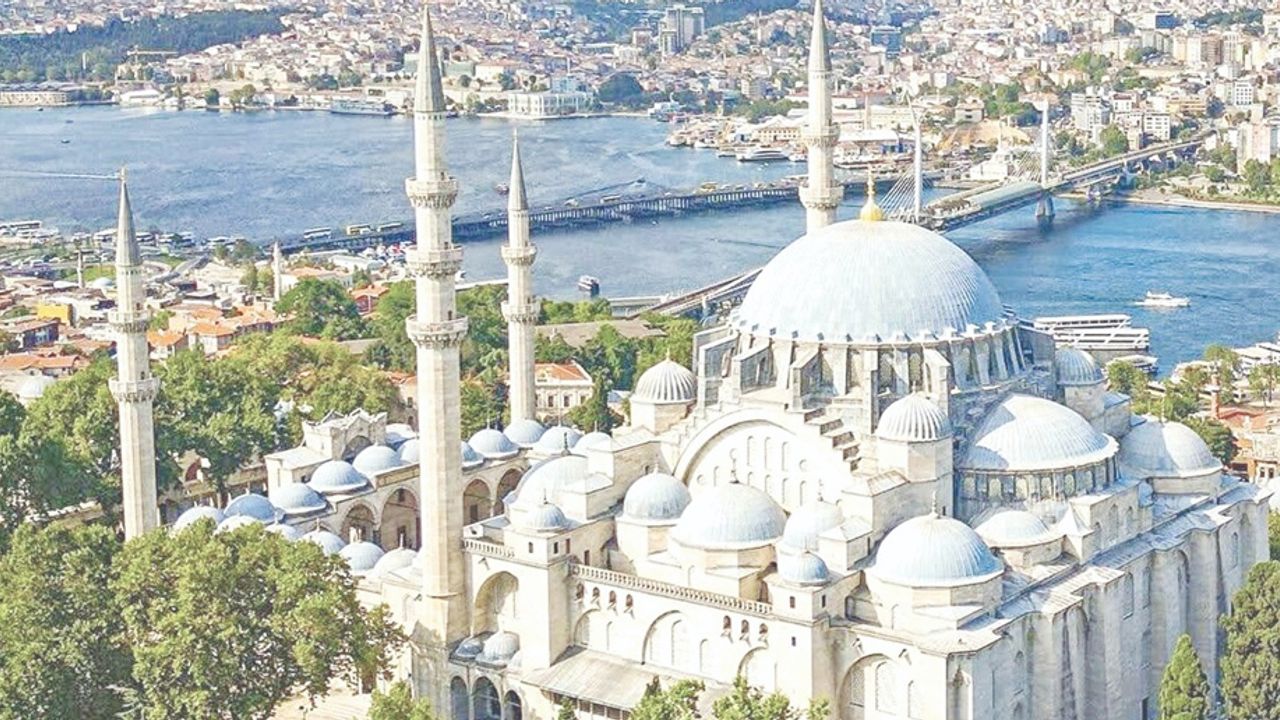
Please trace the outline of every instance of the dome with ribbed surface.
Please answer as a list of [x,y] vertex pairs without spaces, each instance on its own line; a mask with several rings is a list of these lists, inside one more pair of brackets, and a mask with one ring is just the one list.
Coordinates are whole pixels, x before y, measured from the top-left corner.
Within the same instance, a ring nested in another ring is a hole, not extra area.
[[816,585],[825,584],[829,578],[829,571],[825,562],[813,552],[801,551],[799,552],[780,552],[778,556],[778,572],[783,579],[789,582],[802,585]]
[[672,533],[673,537],[682,544],[691,547],[711,550],[749,548],[771,543],[782,535],[786,521],[786,515],[780,506],[761,490],[738,483],[730,483],[708,489],[698,494],[682,514]]
[[899,585],[921,587],[965,584],[989,578],[1001,572],[1002,565],[975,531],[963,523],[952,518],[931,514],[912,518],[900,524],[888,533],[877,548],[874,565],[871,570],[879,579]]
[[821,501],[813,501],[798,507],[786,521],[782,543],[796,550],[817,550],[819,536],[826,531],[839,526],[844,522],[844,516],[837,505]]
[[487,459],[505,459],[516,456],[520,449],[502,432],[492,428],[485,428],[476,432],[467,442],[475,452]]
[[996,290],[984,272],[964,251],[931,230],[901,222],[845,221],[812,232],[785,246],[761,271],[737,311],[735,324],[746,333],[813,342],[876,342],[893,338],[920,339],[950,330],[962,332],[969,326],[1004,321],[1004,308]]
[[278,523],[267,525],[264,529],[269,532],[279,535],[289,541],[293,541],[300,540],[304,534],[301,530],[294,526]]
[[1072,468],[1102,462],[1115,454],[1116,441],[1094,429],[1083,417],[1066,407],[1045,399],[1026,395],[1014,394],[1008,396],[989,411],[979,426],[961,465],[965,469],[989,471],[1034,471]]
[[548,502],[544,502],[514,514],[514,525],[523,530],[533,532],[551,532],[566,529],[569,524],[567,519],[559,507]]
[[386,552],[375,564],[368,574],[374,576],[380,577],[408,567],[415,561],[417,554],[414,550],[402,547]]
[[1103,374],[1097,363],[1089,353],[1074,347],[1064,347],[1056,350],[1054,363],[1057,373],[1057,383],[1062,386],[1086,386],[1095,385],[1103,382]]
[[360,451],[353,460],[352,464],[356,471],[367,477],[372,476],[405,465],[397,451],[386,445],[372,445]]
[[475,636],[465,639],[460,643],[455,651],[456,656],[463,659],[473,659],[477,657],[483,649],[483,641]]
[[1131,429],[1121,442],[1117,460],[1124,474],[1135,479],[1168,478],[1187,478],[1207,475],[1221,470],[1221,463],[1212,453],[1203,439],[1187,426],[1177,422],[1163,422],[1153,419],[1149,419]]
[[623,505],[623,516],[630,520],[653,523],[673,523],[678,520],[690,503],[692,498],[686,486],[673,476],[667,473],[655,472],[643,476],[636,480],[626,492]]
[[514,420],[503,432],[513,443],[523,448],[532,447],[547,430],[544,426],[535,420],[531,419]]
[[566,426],[554,426],[547,429],[535,445],[534,450],[542,454],[552,455],[566,453],[581,439],[582,434],[574,428]]
[[368,481],[352,464],[342,460],[330,460],[321,464],[313,473],[307,484],[314,490],[324,495],[350,493],[367,487]]
[[385,553],[378,545],[365,541],[359,541],[347,545],[339,550],[338,555],[346,560],[351,571],[360,574],[370,571]]
[[273,504],[287,515],[301,515],[325,510],[327,506],[325,499],[305,483],[291,483],[286,485],[275,487],[270,492],[270,499]]
[[478,662],[485,664],[499,666],[506,665],[520,649],[519,637],[513,633],[503,631],[499,631],[486,638],[482,649],[477,658]]
[[280,513],[266,497],[255,493],[246,493],[235,498],[228,504],[224,511],[224,516],[228,518],[236,516],[246,516],[263,523],[270,523],[279,519]]
[[301,540],[313,543],[317,545],[321,548],[325,555],[332,555],[341,551],[346,545],[345,541],[337,535],[329,531],[318,529],[307,533],[302,536]]
[[181,530],[195,524],[201,520],[208,519],[216,526],[224,520],[224,514],[222,510],[211,506],[198,505],[190,508],[183,512],[174,523],[172,527],[174,531]]
[[951,437],[953,431],[949,418],[937,405],[922,394],[914,393],[892,402],[883,412],[876,428],[876,436],[888,440],[911,442],[931,442]]
[[468,442],[462,441],[460,445],[461,461],[461,465],[464,470],[478,467],[485,462],[485,458],[474,450]]
[[991,546],[1000,547],[1014,547],[1037,544],[1048,541],[1053,535],[1046,524],[1038,517],[1029,511],[1016,509],[999,509],[979,517],[975,525],[975,530],[982,539]]
[[574,454],[584,455],[590,451],[612,451],[614,447],[613,440],[609,434],[598,431],[594,431],[585,434],[571,449]]
[[680,404],[692,402],[696,399],[697,389],[696,377],[690,370],[668,358],[647,369],[637,381],[632,399],[659,404]]

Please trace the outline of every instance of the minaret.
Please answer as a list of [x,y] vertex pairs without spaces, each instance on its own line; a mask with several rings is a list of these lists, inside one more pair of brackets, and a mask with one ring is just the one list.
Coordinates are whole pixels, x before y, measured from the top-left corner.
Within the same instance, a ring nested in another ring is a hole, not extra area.
[[508,268],[508,295],[502,309],[508,324],[511,421],[535,418],[534,358],[535,325],[540,312],[532,288],[532,268],[537,251],[530,241],[530,222],[518,138],[513,135],[513,156],[508,198],[508,225],[509,243],[502,248],[502,257]]
[[283,253],[279,240],[273,244],[272,270],[272,278],[273,282],[272,297],[275,302],[279,302],[283,294],[283,275],[285,267]]
[[407,268],[415,279],[416,314],[406,321],[407,333],[416,346],[420,456],[421,565],[423,572],[421,623],[437,644],[445,645],[461,638],[468,630],[462,546],[463,504],[460,459],[460,346],[468,330],[467,319],[457,316],[455,278],[462,265],[462,250],[453,244],[451,232],[451,208],[457,196],[457,181],[448,174],[444,154],[445,102],[429,13],[424,5],[421,30],[420,60],[415,87],[414,114],[415,177],[406,180],[406,191],[415,213],[416,247],[407,254]]
[[135,235],[125,173],[122,168],[120,176],[119,216],[117,225],[116,278],[117,294],[116,309],[109,314],[109,322],[116,335],[116,352],[118,378],[109,381],[109,387],[118,405],[125,539],[136,537],[160,525],[157,498],[153,414],[152,404],[160,384],[150,373],[148,346],[146,336],[149,314],[146,310],[143,268]]
[[826,40],[822,0],[814,0],[813,26],[808,69],[808,119],[801,136],[807,147],[808,178],[800,190],[801,203],[806,207],[806,232],[812,232],[833,223],[843,194],[843,186],[835,181],[833,153],[839,137],[839,129],[832,121],[831,83],[832,79],[830,57]]

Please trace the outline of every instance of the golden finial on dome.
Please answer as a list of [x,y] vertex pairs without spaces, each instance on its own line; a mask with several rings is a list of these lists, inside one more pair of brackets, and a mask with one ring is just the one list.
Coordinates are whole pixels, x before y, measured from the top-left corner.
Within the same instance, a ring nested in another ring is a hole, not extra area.
[[884,220],[884,214],[880,207],[876,204],[875,197],[875,191],[873,173],[868,169],[866,192],[867,200],[860,212],[859,219],[863,221],[876,222]]

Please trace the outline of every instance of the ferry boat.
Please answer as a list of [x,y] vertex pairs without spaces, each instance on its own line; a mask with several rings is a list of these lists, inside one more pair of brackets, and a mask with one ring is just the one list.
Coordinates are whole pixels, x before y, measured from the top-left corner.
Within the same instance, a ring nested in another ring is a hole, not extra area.
[[1050,334],[1057,345],[1070,345],[1088,351],[1122,352],[1127,354],[1144,353],[1150,348],[1150,331],[1146,328],[1139,328],[1130,326],[1131,316],[1124,314],[1099,314],[1095,315],[1054,316],[1036,318],[1031,323],[1033,329]]
[[741,151],[736,154],[736,159],[741,162],[754,162],[786,160],[788,156],[780,150],[773,148],[760,148],[751,148]]
[[500,195],[507,195],[509,192],[509,186],[505,183],[495,183],[494,188],[495,192]]
[[728,147],[724,147],[718,148],[716,153],[717,157],[736,157],[740,149],[730,146]]
[[1138,353],[1138,354],[1125,355],[1114,358],[1111,362],[1125,362],[1130,364],[1153,378],[1158,372],[1158,358],[1150,355]]
[[393,114],[394,110],[391,105],[380,99],[368,98],[333,98],[330,103],[329,112],[336,114],[349,115],[362,115],[389,116]]
[[1109,314],[1046,316],[1034,318],[1033,325],[1034,329],[1052,333],[1059,330],[1074,330],[1125,327],[1131,326],[1131,315],[1115,313]]
[[1155,308],[1182,308],[1191,306],[1189,298],[1183,297],[1177,297],[1165,292],[1158,292],[1148,291],[1143,299],[1134,304],[1142,307]]
[[599,296],[600,286],[600,282],[598,278],[588,275],[582,275],[578,280],[577,285],[577,289],[582,292],[593,298]]

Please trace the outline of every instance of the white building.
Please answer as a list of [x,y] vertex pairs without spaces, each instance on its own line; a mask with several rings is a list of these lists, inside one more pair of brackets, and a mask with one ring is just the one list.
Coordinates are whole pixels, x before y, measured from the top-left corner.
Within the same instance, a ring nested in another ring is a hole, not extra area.
[[561,116],[589,110],[593,98],[592,94],[584,92],[511,92],[507,94],[508,113],[532,119]]

